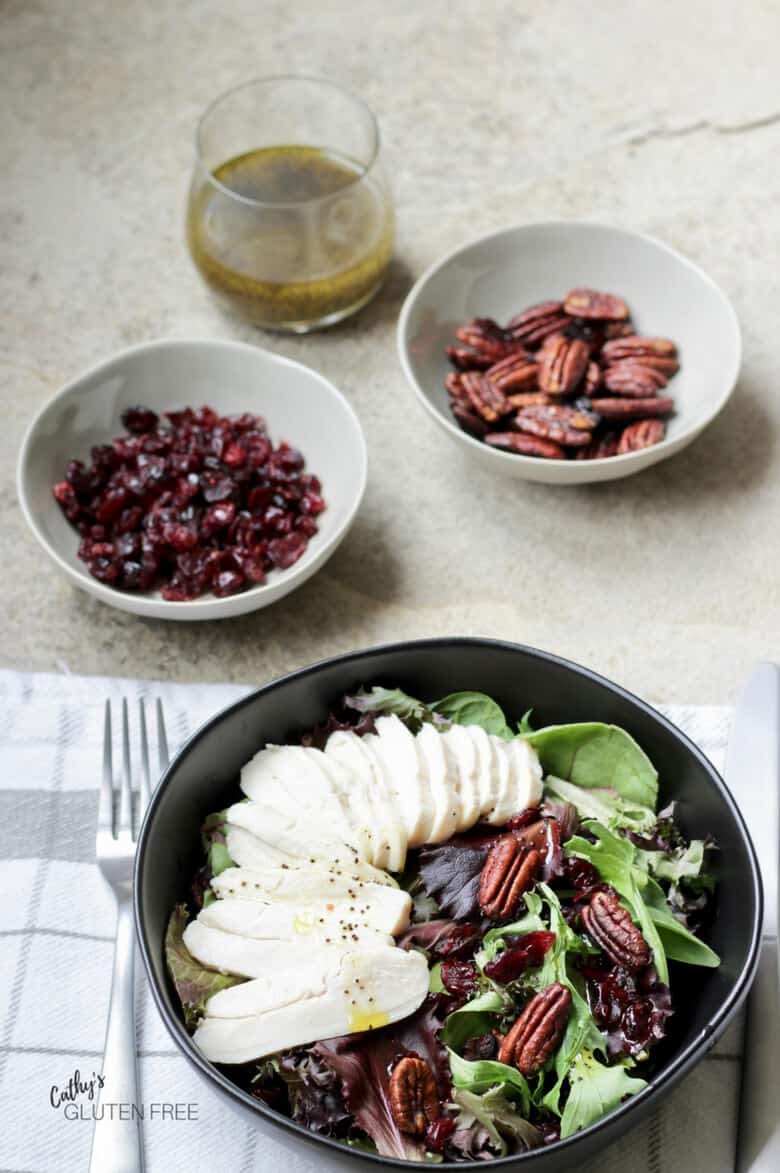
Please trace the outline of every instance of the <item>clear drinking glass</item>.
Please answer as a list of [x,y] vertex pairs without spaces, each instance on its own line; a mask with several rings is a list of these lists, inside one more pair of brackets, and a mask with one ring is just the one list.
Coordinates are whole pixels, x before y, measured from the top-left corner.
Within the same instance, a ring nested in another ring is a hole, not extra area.
[[216,100],[204,113],[197,131],[197,156],[188,201],[187,234],[190,253],[203,278],[222,301],[251,322],[274,329],[304,332],[338,322],[365,305],[379,289],[393,251],[394,215],[390,192],[379,160],[379,132],[375,116],[361,100],[329,81],[293,76],[262,79],[241,85]]

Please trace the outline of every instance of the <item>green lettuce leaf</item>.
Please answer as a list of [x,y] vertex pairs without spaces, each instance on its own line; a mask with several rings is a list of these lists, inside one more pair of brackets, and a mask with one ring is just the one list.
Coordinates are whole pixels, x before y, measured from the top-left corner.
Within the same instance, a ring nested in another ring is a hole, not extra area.
[[538,1130],[518,1113],[517,1109],[506,1097],[502,1089],[497,1086],[481,1095],[458,1087],[453,1090],[453,1101],[459,1110],[456,1120],[456,1129],[467,1129],[477,1122],[485,1128],[497,1155],[504,1156],[509,1152],[505,1137],[517,1142],[522,1149],[535,1148],[543,1142]]
[[464,691],[451,694],[434,703],[429,707],[435,712],[456,724],[481,726],[486,732],[510,740],[514,735],[508,725],[504,714],[500,706],[488,696],[480,692]]
[[649,873],[643,855],[627,838],[614,834],[600,823],[588,821],[584,824],[596,839],[595,844],[580,836],[572,837],[565,846],[572,853],[593,863],[603,880],[616,889],[651,949],[656,970],[660,981],[669,985],[668,959],[714,968],[720,964],[718,956],[676,919],[660,886]]
[[455,1050],[461,1049],[466,1040],[491,1031],[494,1025],[494,1015],[504,1012],[509,1008],[501,994],[495,989],[480,994],[447,1016],[439,1035],[442,1041],[449,1047]]
[[705,845],[703,840],[692,840],[687,846],[674,849],[672,852],[654,851],[640,851],[640,855],[656,879],[677,883],[681,880],[700,876],[704,860]]
[[565,1138],[597,1121],[613,1110],[628,1096],[635,1095],[648,1085],[645,1080],[628,1076],[625,1064],[618,1064],[608,1067],[598,1061],[594,1055],[586,1050],[576,1056],[569,1073],[569,1092],[561,1121],[561,1139]]
[[204,850],[207,856],[207,864],[212,876],[218,875],[226,869],[235,865],[228,852],[225,833],[226,821],[226,811],[222,810],[209,815],[204,822],[201,829],[201,836]]
[[468,1061],[456,1054],[452,1049],[448,1050],[453,1087],[480,1094],[500,1086],[506,1095],[509,1092],[519,1097],[522,1114],[527,1116],[530,1106],[530,1088],[524,1076],[514,1067],[492,1060]]
[[218,991],[243,982],[246,978],[221,973],[204,967],[188,952],[183,940],[183,933],[189,919],[186,905],[179,904],[174,909],[169,921],[165,937],[164,948],[167,969],[183,1008],[186,1027],[193,1029],[205,1011],[206,1002]]
[[617,726],[589,722],[546,727],[525,735],[525,739],[536,749],[545,773],[586,788],[606,788],[614,790],[626,801],[656,810],[658,792],[657,773],[646,754],[628,733]]
[[351,707],[361,712],[368,712],[387,715],[395,715],[410,726],[416,732],[423,722],[433,720],[433,713],[430,707],[399,689],[387,689],[376,685],[369,691],[360,690],[357,694],[345,698],[345,702]]
[[528,709],[523,715],[518,725],[517,731],[520,736],[525,736],[534,732],[534,729],[531,720],[533,709]]
[[534,931],[544,931],[547,927],[540,914],[542,909],[542,900],[536,893],[530,892],[525,894],[526,914],[519,920],[490,930],[483,936],[481,948],[476,959],[481,968],[491,960],[506,947],[506,937],[522,935]]
[[611,828],[624,828],[639,833],[648,832],[656,826],[656,814],[651,808],[625,799],[615,790],[598,787],[588,788],[549,775],[545,780],[545,796],[573,804],[582,819],[593,819]]

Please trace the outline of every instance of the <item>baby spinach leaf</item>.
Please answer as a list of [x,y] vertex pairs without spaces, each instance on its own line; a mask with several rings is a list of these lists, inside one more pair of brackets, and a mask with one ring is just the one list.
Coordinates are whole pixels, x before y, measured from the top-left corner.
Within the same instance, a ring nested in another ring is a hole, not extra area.
[[657,803],[657,773],[646,754],[627,732],[616,726],[593,722],[545,727],[525,735],[525,739],[536,749],[545,773],[586,788],[611,788],[627,801],[655,810]]
[[506,1097],[501,1087],[493,1088],[481,1095],[456,1087],[453,1092],[453,1100],[459,1110],[456,1122],[456,1130],[468,1129],[478,1122],[487,1132],[496,1155],[505,1156],[509,1150],[505,1137],[515,1141],[524,1149],[535,1148],[543,1142],[538,1130],[518,1113],[516,1108]]
[[205,968],[188,951],[183,940],[183,933],[190,917],[185,905],[179,904],[174,908],[169,921],[165,937],[164,948],[167,969],[183,1008],[185,1025],[192,1030],[204,1013],[206,1002],[218,991],[245,981],[243,977],[225,974]]
[[638,833],[650,831],[656,825],[656,816],[653,810],[648,807],[624,799],[616,790],[599,787],[588,788],[549,775],[545,780],[545,796],[561,801],[569,802],[575,806],[580,817],[584,819],[594,819],[611,828],[625,828]]
[[720,957],[676,918],[670,908],[663,890],[653,878],[649,878],[642,895],[662,943],[667,957],[678,962],[710,968],[717,968],[720,964]]
[[501,707],[492,699],[483,693],[470,691],[464,691],[451,694],[433,703],[430,707],[434,712],[456,724],[480,726],[488,733],[510,740],[514,735],[508,725]]
[[635,1095],[648,1085],[645,1080],[629,1076],[624,1064],[606,1066],[598,1061],[592,1052],[586,1050],[575,1057],[569,1073],[569,1092],[561,1121],[561,1139],[565,1138],[595,1122],[613,1110],[628,1096]]
[[469,1061],[461,1058],[453,1049],[448,1050],[453,1087],[480,1094],[498,1086],[510,1090],[519,1096],[523,1116],[528,1113],[530,1105],[530,1089],[524,1076],[514,1067],[492,1060]]

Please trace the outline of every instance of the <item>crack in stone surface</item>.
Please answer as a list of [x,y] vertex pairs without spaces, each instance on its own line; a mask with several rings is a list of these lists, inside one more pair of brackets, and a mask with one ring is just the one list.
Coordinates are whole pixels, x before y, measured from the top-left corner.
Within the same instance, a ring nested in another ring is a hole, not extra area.
[[623,145],[642,145],[656,139],[671,139],[684,137],[703,131],[708,131],[721,135],[737,135],[767,128],[780,122],[780,110],[733,124],[714,121],[710,119],[700,119],[690,123],[678,126],[653,126],[645,130],[629,131],[616,140]]

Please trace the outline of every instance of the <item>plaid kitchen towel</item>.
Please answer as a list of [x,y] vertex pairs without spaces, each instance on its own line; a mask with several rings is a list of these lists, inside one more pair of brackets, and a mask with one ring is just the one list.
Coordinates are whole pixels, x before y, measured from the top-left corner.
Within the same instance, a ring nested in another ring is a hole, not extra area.
[[[5,1012],[0,1019],[0,1170],[29,1173],[70,1173],[88,1168],[92,1129],[90,1119],[65,1117],[68,1088],[89,1083],[101,1069],[113,956],[114,903],[94,863],[94,838],[101,762],[103,706],[106,698],[162,698],[172,749],[210,716],[248,690],[232,685],[180,685],[73,676],[25,675],[0,670],[0,939],[0,985]],[[148,1173],[185,1169],[192,1173],[220,1168],[247,1173],[284,1169],[288,1173],[348,1168],[344,1159],[303,1146],[276,1132],[269,1136],[226,1109],[177,1052],[152,1003],[139,962],[136,968],[140,1099],[144,1109],[143,1135]],[[667,1102],[650,1119],[580,1172],[671,1173],[683,1163],[687,1173],[732,1173],[735,1142],[741,1024],[737,1023]],[[728,708],[670,707],[664,711],[721,767],[730,719]],[[82,1091],[76,1102],[89,1106],[88,1091]]]

